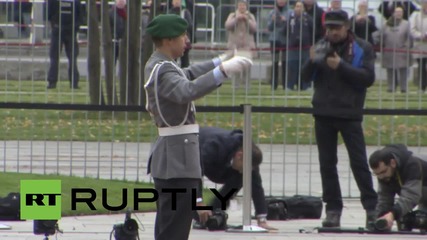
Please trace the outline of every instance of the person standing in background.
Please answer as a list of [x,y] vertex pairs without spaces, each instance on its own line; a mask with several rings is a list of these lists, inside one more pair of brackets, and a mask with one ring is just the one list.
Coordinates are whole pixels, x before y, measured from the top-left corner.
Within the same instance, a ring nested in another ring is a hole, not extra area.
[[287,89],[292,90],[306,90],[311,84],[300,80],[301,71],[301,67],[306,61],[309,57],[309,50],[312,44],[312,40],[313,28],[312,24],[313,22],[311,18],[304,10],[304,6],[301,1],[297,1],[295,5],[293,12],[291,13],[287,22],[286,28],[286,32],[288,36],[287,44],[288,50],[288,65],[290,70],[288,75],[289,77],[287,80]]
[[275,9],[271,10],[268,16],[268,29],[270,33],[269,35],[270,49],[272,56],[272,60],[271,85],[273,90],[276,90],[279,84],[279,60],[281,60],[282,80],[282,85],[284,90],[286,87],[286,75],[287,71],[286,60],[286,50],[287,36],[285,30],[285,26],[290,12],[287,0],[276,0],[276,4]]
[[[257,24],[254,15],[248,11],[247,0],[237,0],[237,7],[236,12],[230,13],[225,23],[225,27],[228,33],[228,41],[227,45],[228,49],[243,52],[246,57],[253,58],[255,54],[254,53],[255,43],[254,39],[254,35],[257,29]],[[244,83],[246,91],[249,89],[250,83],[250,68],[240,75],[235,77],[234,86],[237,89],[240,85]]]
[[79,52],[79,47],[77,39],[77,34],[81,24],[81,0],[48,0],[47,4],[48,10],[48,20],[51,25],[51,32],[50,49],[49,53],[50,57],[50,65],[47,79],[48,81],[48,89],[55,89],[58,81],[59,63],[59,56],[63,45],[65,48],[65,52],[68,59],[68,75],[70,83],[70,88],[75,89],[79,88],[78,84],[80,75],[78,70],[77,59]]
[[382,44],[381,49],[382,55],[382,67],[386,68],[387,72],[387,92],[394,92],[396,89],[396,82],[400,86],[401,93],[406,93],[407,89],[408,70],[412,63],[412,59],[410,51],[412,39],[411,40],[409,22],[403,18],[403,10],[401,7],[397,7],[394,12],[394,15],[387,20],[379,35],[382,36]]
[[322,24],[322,19],[324,12],[322,8],[318,5],[317,0],[303,0],[304,8],[307,14],[311,16],[313,21],[314,35],[314,40],[313,45],[324,36],[324,30]]
[[356,36],[365,40],[374,45],[374,42],[372,34],[379,29],[376,28],[375,17],[371,15],[368,15],[368,4],[367,0],[360,0],[358,6],[358,13],[350,18],[350,23],[352,27],[353,31]]
[[378,12],[382,14],[383,17],[387,20],[391,17],[393,16],[395,8],[399,7],[402,8],[403,12],[403,19],[408,20],[412,13],[417,10],[417,8],[415,4],[410,0],[402,0],[404,1],[396,0],[384,0],[378,7]]

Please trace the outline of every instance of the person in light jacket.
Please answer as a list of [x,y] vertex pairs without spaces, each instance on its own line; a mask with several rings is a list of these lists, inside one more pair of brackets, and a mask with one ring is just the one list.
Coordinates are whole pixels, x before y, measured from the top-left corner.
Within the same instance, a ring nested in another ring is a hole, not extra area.
[[411,44],[410,27],[409,22],[403,19],[403,8],[397,7],[394,12],[394,15],[388,19],[381,31],[382,41],[382,66],[387,69],[387,85],[388,83],[387,92],[394,92],[396,87],[396,81],[399,84],[401,92],[404,93],[407,91],[407,87],[408,69],[411,64],[411,55],[409,50]]
[[[232,50],[236,49],[247,57],[253,58],[255,45],[254,35],[257,29],[257,24],[254,15],[248,11],[247,0],[237,0],[237,7],[236,12],[230,13],[225,23],[225,27],[228,33],[228,41],[227,45],[228,49]],[[244,73],[236,77],[234,83],[234,87],[238,88],[241,83],[245,83],[245,90],[249,89],[249,76],[250,70],[244,72]]]
[[418,63],[418,75],[420,80],[418,84],[419,88],[422,92],[425,92],[427,87],[427,0],[422,0],[422,8],[420,11],[414,12],[410,19],[411,32],[411,36],[414,41],[414,46],[413,51],[414,49],[413,57]]

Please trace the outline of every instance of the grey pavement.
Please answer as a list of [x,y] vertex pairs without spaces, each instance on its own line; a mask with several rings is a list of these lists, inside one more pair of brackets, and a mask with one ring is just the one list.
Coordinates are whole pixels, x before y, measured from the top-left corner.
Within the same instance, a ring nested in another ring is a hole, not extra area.
[[[391,240],[406,239],[427,239],[426,235],[417,236],[411,235],[346,234],[306,233],[298,233],[301,228],[310,229],[320,225],[320,220],[289,220],[285,221],[270,221],[269,224],[279,229],[273,233],[255,233],[251,232],[241,233],[234,233],[222,231],[211,232],[204,230],[191,230],[190,236],[189,240],[247,240],[251,239],[256,240],[277,240],[281,239],[292,240],[327,239],[359,239],[370,240],[387,239]],[[50,236],[50,239],[69,240],[106,240],[110,239],[110,233],[114,224],[122,223],[124,218],[123,214],[118,215],[79,216],[71,217],[65,217],[59,220],[59,225],[63,232],[55,236]],[[13,228],[9,230],[0,230],[0,239],[5,240],[30,240],[43,239],[43,236],[32,234],[33,224],[32,220],[23,222],[0,222]],[[359,227],[364,225],[364,212],[361,208],[359,202],[354,200],[346,200],[342,221],[342,225],[346,227]],[[153,239],[155,213],[138,213],[131,216],[135,219],[139,219],[141,225],[139,233],[140,239]],[[241,225],[242,221],[242,213],[240,205],[236,204],[232,209],[228,211],[229,217],[228,223],[232,225]]]
[[[150,177],[146,173],[147,158],[150,148],[150,143],[95,142],[1,141],[0,146],[0,171],[15,172],[28,172],[44,174],[53,173],[85,177],[95,177],[105,179],[120,179],[144,181],[150,181]],[[283,196],[281,195],[308,194],[321,197],[321,190],[319,170],[317,158],[317,149],[315,145],[278,145],[261,144],[260,146],[264,154],[264,161],[260,168],[266,195]],[[426,239],[427,236],[366,235],[354,234],[303,234],[298,232],[299,228],[320,226],[320,220],[291,220],[289,221],[275,221],[270,223],[280,230],[275,233],[244,233],[212,232],[197,230],[192,230],[190,239],[205,239],[209,240],[220,239],[346,239]],[[58,239],[109,239],[109,234],[114,224],[123,222],[124,214],[112,215],[64,217],[59,223],[64,232],[58,235]],[[348,227],[359,227],[364,225],[365,214],[358,199],[359,194],[351,173],[346,148],[340,144],[338,148],[340,181],[343,194],[346,198],[342,221],[342,225]],[[33,236],[32,231],[32,220],[22,222],[0,222],[11,226],[12,230],[0,230],[0,240],[7,239],[43,239],[43,236]],[[141,239],[153,239],[155,213],[138,213],[137,215],[146,230],[140,232]],[[232,203],[229,212],[229,224],[238,225],[242,223],[241,197]],[[410,147],[412,151],[419,154],[427,152],[427,147]],[[367,146],[368,155],[378,148],[374,146]],[[205,187],[214,187],[215,185],[206,180]]]

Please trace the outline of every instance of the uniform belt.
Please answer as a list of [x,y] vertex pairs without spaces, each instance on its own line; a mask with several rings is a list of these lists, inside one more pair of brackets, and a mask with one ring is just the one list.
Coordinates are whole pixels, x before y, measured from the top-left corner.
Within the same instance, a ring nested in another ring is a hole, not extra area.
[[176,126],[170,127],[166,127],[158,128],[159,137],[160,136],[169,136],[178,135],[195,133],[199,133],[199,125],[197,124],[189,124],[187,125]]

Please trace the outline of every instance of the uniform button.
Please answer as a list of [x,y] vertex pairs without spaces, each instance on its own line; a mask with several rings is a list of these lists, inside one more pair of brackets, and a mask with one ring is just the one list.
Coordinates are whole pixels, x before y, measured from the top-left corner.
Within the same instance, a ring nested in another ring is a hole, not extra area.
[[185,138],[184,143],[188,143],[188,139],[186,139]]

